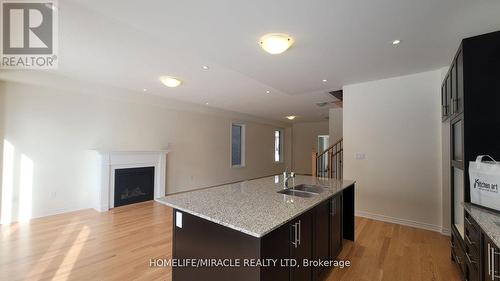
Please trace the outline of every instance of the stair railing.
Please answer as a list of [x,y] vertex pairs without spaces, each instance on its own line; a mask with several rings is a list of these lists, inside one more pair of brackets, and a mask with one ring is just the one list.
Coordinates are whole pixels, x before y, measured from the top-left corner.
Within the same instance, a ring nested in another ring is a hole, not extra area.
[[316,152],[313,152],[312,157],[312,175],[318,177],[325,177],[338,179],[342,179],[343,175],[343,139],[341,139],[320,153]]

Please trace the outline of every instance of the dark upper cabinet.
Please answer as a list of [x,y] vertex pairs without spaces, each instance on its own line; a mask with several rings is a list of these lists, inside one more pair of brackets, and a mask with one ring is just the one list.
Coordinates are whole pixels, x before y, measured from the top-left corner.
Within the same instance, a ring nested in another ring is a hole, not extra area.
[[463,82],[464,78],[463,73],[463,53],[461,47],[456,56],[453,60],[449,70],[442,84],[441,90],[442,92],[441,103],[442,101],[442,117],[443,121],[449,118],[453,118],[463,112],[463,97],[464,93]]
[[309,267],[302,266],[304,260],[312,260],[312,214],[315,212],[307,212],[300,216],[289,224],[290,228],[290,258],[295,259],[299,266],[290,268],[290,281],[306,281],[311,280],[312,276],[311,268]]
[[456,76],[456,84],[455,107],[454,114],[459,114],[463,112],[463,108],[464,86],[464,74],[463,57],[463,53],[462,49],[459,49],[455,62],[456,67],[455,74],[456,72],[455,78]]
[[458,110],[456,102],[458,100],[457,97],[457,81],[456,68],[457,70],[456,64],[456,60],[454,60],[453,63],[450,68],[449,77],[449,81],[448,83],[450,91],[450,116],[454,117],[457,113],[458,115]]
[[450,104],[449,106],[450,101],[448,93],[448,87],[447,82],[448,80],[448,76],[447,76],[444,81],[441,88],[441,92],[442,112],[442,120],[444,121],[449,118],[450,114],[449,110]]
[[461,270],[465,280],[485,280],[500,281],[500,277],[495,279],[485,278],[485,273],[488,266],[500,271],[499,266],[494,264],[500,260],[500,256],[493,258],[495,263],[488,263],[488,250],[484,241],[477,238],[484,235],[480,229],[469,222],[470,218],[463,214],[462,202],[470,202],[470,183],[468,173],[469,163],[475,160],[478,155],[489,155],[495,159],[500,159],[500,130],[500,116],[498,112],[500,104],[500,31],[463,39],[455,55],[451,61],[450,68],[442,84],[442,120],[450,120],[450,153],[451,203],[452,253],[452,257]]
[[[329,200],[322,203],[314,208],[313,229],[314,227],[313,236],[314,236],[313,243],[313,260],[329,260],[329,246],[330,206],[330,200]],[[312,267],[313,280],[320,280],[321,275],[329,268],[327,267]]]

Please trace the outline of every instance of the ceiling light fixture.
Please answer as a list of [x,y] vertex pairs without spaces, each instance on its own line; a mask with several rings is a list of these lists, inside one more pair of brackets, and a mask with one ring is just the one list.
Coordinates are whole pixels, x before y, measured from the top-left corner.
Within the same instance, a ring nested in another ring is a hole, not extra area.
[[209,70],[209,66],[204,65],[203,67],[202,65],[202,69],[205,70]]
[[177,78],[169,76],[161,76],[160,79],[161,82],[166,86],[171,88],[176,87],[177,87],[182,84],[182,81]]
[[209,103],[207,102],[204,104],[209,105]]
[[268,90],[265,92],[268,94],[272,93]]
[[395,40],[391,43],[394,45],[397,45],[401,43],[401,41],[399,40]]
[[147,89],[145,88],[144,87],[143,92],[147,92]]
[[286,51],[294,42],[294,40],[290,35],[281,33],[270,33],[265,35],[260,38],[259,43],[263,49],[267,52],[271,54],[280,54]]
[[323,79],[323,80],[321,81],[325,83],[329,81],[327,79]]
[[286,116],[286,118],[290,120],[293,120],[297,117],[292,115],[290,116]]

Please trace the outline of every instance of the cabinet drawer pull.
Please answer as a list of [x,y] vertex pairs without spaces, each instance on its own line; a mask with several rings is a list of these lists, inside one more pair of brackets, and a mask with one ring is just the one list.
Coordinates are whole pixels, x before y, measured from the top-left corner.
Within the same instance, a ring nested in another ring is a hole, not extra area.
[[495,251],[493,247],[490,247],[490,244],[488,244],[489,248],[491,248],[490,254],[491,260],[490,259],[491,265],[491,280],[494,281],[495,279],[495,257],[494,255]]
[[293,233],[293,238],[290,240],[292,241],[291,244],[294,245],[295,248],[299,247],[298,246],[297,238],[298,234],[297,227],[297,223],[295,223],[292,225]]
[[491,272],[491,247],[489,243],[488,244],[488,275],[492,276],[490,275],[492,275]]
[[302,244],[301,243],[301,222],[299,219],[298,226],[298,245]]

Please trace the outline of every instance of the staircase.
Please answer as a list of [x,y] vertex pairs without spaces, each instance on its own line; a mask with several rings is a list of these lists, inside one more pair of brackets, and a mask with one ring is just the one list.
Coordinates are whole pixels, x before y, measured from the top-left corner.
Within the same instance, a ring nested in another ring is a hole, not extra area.
[[334,144],[328,147],[327,149],[320,153],[316,152],[312,152],[312,175],[318,177],[323,177],[339,179],[343,179],[343,139],[340,139]]

